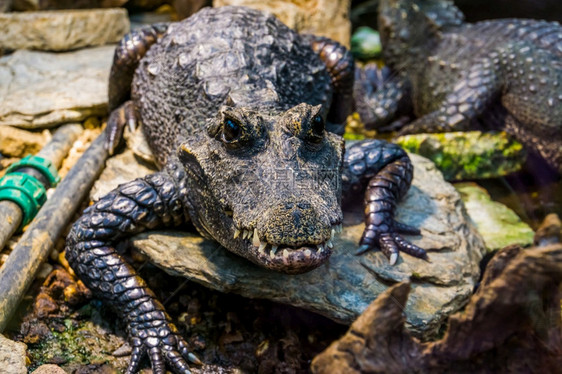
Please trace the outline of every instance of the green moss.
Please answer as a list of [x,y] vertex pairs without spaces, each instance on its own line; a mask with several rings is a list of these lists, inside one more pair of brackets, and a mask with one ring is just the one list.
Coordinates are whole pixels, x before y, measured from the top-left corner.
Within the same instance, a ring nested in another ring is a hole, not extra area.
[[365,139],[365,136],[361,134],[349,133],[345,133],[344,135],[344,139],[349,140],[361,140]]
[[88,352],[84,344],[84,338],[78,332],[83,328],[83,324],[75,327],[71,320],[66,319],[63,322],[65,328],[63,332],[52,331],[51,337],[41,341],[38,345],[33,346],[28,350],[33,363],[38,366],[45,363],[58,362],[77,362],[83,364],[89,364]]
[[488,251],[495,251],[511,244],[517,244],[523,246],[527,246],[533,244],[534,231],[524,222],[518,217],[516,213],[504,205],[498,202],[492,201],[486,190],[474,183],[458,183],[454,186],[460,193],[468,213],[484,240]]
[[399,137],[395,142],[410,152],[419,154],[432,160],[442,172],[446,180],[455,180],[489,178],[503,176],[520,169],[525,160],[526,155],[521,144],[511,139],[504,133],[483,133],[476,131],[470,132],[459,132],[435,134],[418,134]]
[[412,272],[411,277],[413,279],[422,279],[422,275],[420,273],[416,272]]
[[115,367],[121,367],[126,366],[126,362],[121,362],[120,358],[116,359],[111,353],[121,346],[125,341],[119,337],[109,334],[107,327],[99,324],[102,319],[98,310],[87,305],[80,310],[84,315],[91,315],[92,320],[86,319],[79,321],[72,319],[66,319],[55,329],[51,328],[51,333],[50,337],[42,339],[38,344],[28,344],[28,353],[33,364],[29,369],[33,370],[42,364],[57,363],[64,369],[72,372],[75,368],[85,365],[94,364],[98,365],[108,363]]

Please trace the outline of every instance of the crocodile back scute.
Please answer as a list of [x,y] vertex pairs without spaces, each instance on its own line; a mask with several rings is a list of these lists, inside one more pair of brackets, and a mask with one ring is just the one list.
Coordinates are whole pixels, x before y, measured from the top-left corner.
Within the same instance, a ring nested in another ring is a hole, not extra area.
[[329,75],[323,63],[302,37],[270,14],[242,7],[222,7],[218,8],[206,8],[186,20],[171,25],[161,40],[150,49],[140,63],[133,80],[132,97],[150,145],[160,164],[165,164],[168,155],[176,150],[180,142],[188,140],[190,135],[203,128],[207,120],[216,116],[218,109],[228,101],[231,105],[242,106],[265,111],[282,111],[301,103],[330,105],[332,90]]

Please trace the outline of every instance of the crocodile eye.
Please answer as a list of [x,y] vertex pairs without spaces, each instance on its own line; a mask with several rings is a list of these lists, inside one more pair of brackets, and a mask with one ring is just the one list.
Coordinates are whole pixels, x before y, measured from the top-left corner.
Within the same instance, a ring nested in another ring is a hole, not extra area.
[[223,124],[223,129],[222,138],[224,142],[229,143],[230,143],[234,141],[240,137],[241,132],[241,128],[238,123],[231,119],[226,119]]
[[319,115],[315,115],[312,119],[311,127],[310,129],[309,136],[309,140],[314,143],[318,143],[322,141],[324,134],[324,128],[325,126],[323,118]]

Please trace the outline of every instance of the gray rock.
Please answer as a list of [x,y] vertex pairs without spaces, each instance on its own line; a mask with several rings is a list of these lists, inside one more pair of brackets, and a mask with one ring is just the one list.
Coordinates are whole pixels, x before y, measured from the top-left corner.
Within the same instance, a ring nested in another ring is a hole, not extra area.
[[512,210],[503,204],[493,201],[487,191],[475,183],[456,183],[455,188],[460,192],[468,213],[482,236],[489,252],[496,251],[509,245],[516,244],[523,247],[533,245],[534,231],[529,225],[522,221],[520,217]]
[[9,11],[12,5],[12,0],[0,0],[0,12],[5,12]]
[[4,337],[1,333],[0,336],[0,371],[4,374],[23,374],[28,372],[25,364],[26,360],[26,352],[27,346],[22,343],[13,341]]
[[125,128],[124,135],[128,148],[131,149],[135,156],[136,156],[150,164],[155,164],[156,162],[153,154],[143,133],[142,125],[137,127],[134,131],[130,131],[128,127]]
[[90,192],[90,198],[94,201],[105,195],[119,185],[144,176],[154,172],[158,169],[154,164],[144,162],[139,158],[130,150],[126,150],[126,151],[116,156],[111,158],[106,162],[106,166],[99,178],[94,184]]
[[62,11],[17,12],[0,14],[0,49],[32,49],[52,51],[66,51],[86,47],[118,42],[130,29],[127,10],[119,8],[112,9],[97,9]]
[[0,125],[10,125],[27,128],[51,127],[66,122],[78,122],[90,116],[105,115],[107,111],[109,70],[112,62],[114,46],[105,46],[67,53],[55,53],[21,50],[0,59]]
[[[421,228],[422,236],[408,237],[412,242],[429,250],[430,263],[403,254],[395,266],[390,266],[383,253],[373,252],[358,257],[353,255],[364,226],[361,211],[346,212],[343,234],[334,241],[335,251],[327,264],[306,274],[288,275],[270,272],[232,254],[214,242],[203,239],[196,234],[176,231],[158,231],[141,234],[132,239],[133,246],[150,257],[154,263],[173,274],[181,275],[211,288],[224,292],[234,292],[250,298],[265,298],[311,310],[343,323],[351,323],[388,285],[412,278],[412,292],[405,309],[407,325],[414,335],[425,338],[435,335],[449,314],[460,309],[467,301],[479,276],[479,264],[484,248],[484,242],[467,218],[459,193],[449,183],[445,182],[433,163],[421,156],[411,155],[415,166],[414,181],[405,199],[398,207],[397,220]],[[127,169],[130,175],[134,167],[130,153],[118,156],[120,170],[111,172],[119,176]],[[95,194],[99,196],[101,189],[99,185]],[[113,182],[107,190],[118,184]],[[134,176],[141,176],[146,169]]]

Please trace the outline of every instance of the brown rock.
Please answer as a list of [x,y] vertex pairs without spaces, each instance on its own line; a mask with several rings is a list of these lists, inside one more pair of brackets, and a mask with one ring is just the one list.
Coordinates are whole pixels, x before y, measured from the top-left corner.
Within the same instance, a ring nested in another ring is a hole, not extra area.
[[52,337],[52,333],[48,326],[42,321],[38,321],[37,318],[33,318],[29,320],[24,320],[20,327],[20,331],[24,336],[23,341],[27,344],[36,344],[40,341]]
[[346,335],[331,345],[314,359],[311,366],[313,373],[407,373],[412,372],[427,373],[444,372],[467,373],[496,371],[501,372],[536,372],[559,372],[562,362],[562,350],[559,285],[562,281],[562,245],[524,250],[515,246],[503,248],[489,263],[480,286],[463,312],[451,315],[445,337],[433,342],[421,343],[404,328],[403,306],[407,302],[410,284],[402,283],[393,286],[378,297],[352,325]]
[[145,10],[153,10],[169,2],[170,1],[162,0],[129,0],[128,2],[130,6],[136,9]]
[[41,149],[48,139],[48,134],[44,133],[27,131],[9,126],[0,126],[0,153],[5,156],[22,158],[27,155],[36,153]]
[[547,215],[542,223],[535,233],[534,242],[535,246],[544,246],[558,243],[562,243],[562,223],[559,218],[557,214],[552,213]]
[[113,8],[115,9],[98,9],[63,11],[17,12],[0,14],[0,49],[32,49],[52,51],[66,51],[91,46],[98,46],[110,43],[117,43],[129,30],[130,26],[126,9]]
[[206,5],[212,3],[208,0],[171,0],[172,5],[174,8],[179,20],[184,19],[188,17],[196,12]]
[[301,33],[311,33],[316,35],[325,36],[340,42],[344,46],[349,47],[350,43],[350,39],[351,25],[348,16],[350,4],[350,0],[314,0],[310,1],[294,0],[213,0],[213,6],[238,5],[268,11],[272,13],[288,26]]
[[60,305],[64,303],[68,303],[72,305],[76,305],[82,302],[91,296],[91,292],[80,281],[76,281],[68,272],[63,269],[58,268],[51,272],[43,283],[35,300],[34,309],[34,315],[40,318],[55,315],[59,312]]
[[7,168],[14,163],[20,160],[20,158],[6,158],[0,157],[0,177],[3,176],[6,169]]
[[56,311],[58,311],[58,306],[56,302],[52,298],[52,297],[45,293],[41,293],[36,297],[34,307],[34,312],[39,318],[43,318],[50,315],[55,314]]
[[125,4],[129,0],[13,0],[12,9],[18,11],[50,10],[73,9],[82,9],[105,8],[119,7]]
[[38,367],[33,373],[38,374],[66,374],[66,372],[61,368],[57,365],[50,364],[46,364]]

